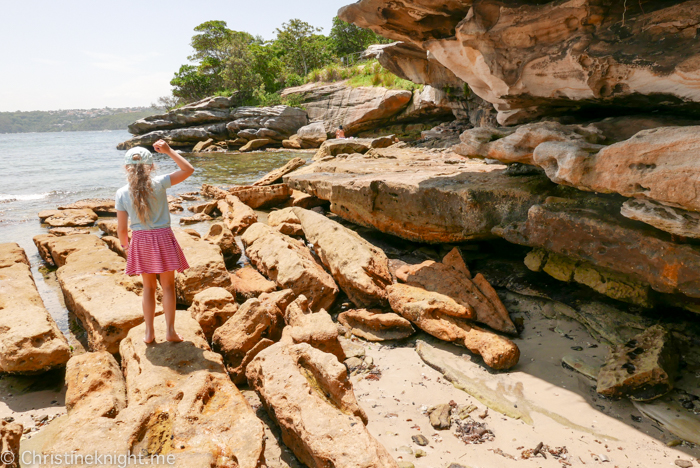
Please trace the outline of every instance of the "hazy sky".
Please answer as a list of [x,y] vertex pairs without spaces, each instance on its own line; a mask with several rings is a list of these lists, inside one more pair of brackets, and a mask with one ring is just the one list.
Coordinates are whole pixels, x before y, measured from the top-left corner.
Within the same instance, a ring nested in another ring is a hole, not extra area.
[[0,22],[0,41],[2,53],[0,60],[0,111],[48,110],[78,108],[148,106],[161,96],[170,94],[169,80],[191,52],[189,44],[195,26],[209,20],[224,20],[232,30],[243,30],[272,40],[276,28],[289,19],[299,18],[323,29],[327,35],[338,9],[355,0],[180,0],[102,1],[42,0],[2,0],[2,18]]

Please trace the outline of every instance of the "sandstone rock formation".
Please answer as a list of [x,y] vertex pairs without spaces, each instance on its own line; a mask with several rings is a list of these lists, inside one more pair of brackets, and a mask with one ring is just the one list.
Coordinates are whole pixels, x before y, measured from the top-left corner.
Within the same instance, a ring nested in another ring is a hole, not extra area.
[[650,200],[638,199],[630,199],[623,203],[620,213],[627,218],[643,222],[661,230],[683,237],[700,238],[700,213],[688,211],[665,205]]
[[361,307],[369,307],[386,303],[386,294],[385,289],[392,281],[388,266],[388,259],[382,250],[374,246],[352,231],[318,213],[300,208],[292,208],[300,221],[306,237],[323,263],[328,268],[340,287],[348,296],[352,302]]
[[216,329],[220,327],[231,317],[235,314],[238,309],[238,305],[234,302],[234,297],[230,292],[223,288],[219,287],[211,287],[200,292],[195,295],[192,303],[188,310],[193,318],[198,322],[207,340],[211,340],[213,334]]
[[74,235],[59,237],[48,235],[39,235],[33,239],[44,260],[50,260],[58,268],[56,275],[64,297],[67,308],[77,316],[86,332],[89,348],[93,351],[105,350],[115,354],[118,350],[119,342],[125,337],[129,330],[143,321],[141,299],[137,293],[141,290],[124,273],[126,260],[108,248],[108,246],[95,235]]
[[481,355],[486,365],[495,369],[507,369],[513,367],[518,362],[520,354],[518,347],[508,339],[469,324],[463,319],[465,308],[461,306],[448,297],[438,293],[426,291],[420,288],[403,284],[392,284],[387,289],[389,302],[393,310],[407,319],[426,332],[442,340],[460,343],[476,354]]
[[592,0],[527,4],[487,2],[454,2],[439,5],[424,1],[387,3],[380,0],[363,0],[340,9],[339,17],[358,26],[369,28],[386,37],[415,44],[468,84],[472,91],[495,106],[500,124],[518,123],[545,114],[561,113],[585,107],[602,110],[611,110],[622,106],[639,109],[681,109],[696,111],[700,96],[693,83],[698,73],[695,49],[697,6],[694,2],[674,2],[656,5],[626,4],[605,5]]
[[54,227],[92,226],[98,218],[97,214],[92,210],[85,208],[79,209],[49,210],[42,211],[38,213],[38,216],[41,221],[49,226]]
[[214,220],[212,217],[204,213],[198,213],[194,215],[189,217],[184,217],[180,218],[180,224],[185,225],[195,224],[201,222]]
[[327,138],[327,133],[323,122],[315,122],[298,129],[296,134],[291,136],[288,140],[283,140],[283,145],[285,148],[298,149],[303,149],[318,148]]
[[413,335],[415,332],[410,322],[397,314],[380,310],[352,309],[341,313],[338,317],[338,322],[342,324],[354,335],[369,341],[399,340]]
[[268,293],[276,290],[277,286],[274,282],[267,279],[254,268],[249,265],[247,265],[230,274],[231,286],[232,293],[234,293],[238,301],[243,302],[251,298],[257,297],[264,293]]
[[293,158],[286,163],[285,165],[270,172],[257,181],[252,184],[254,186],[263,186],[270,185],[282,182],[282,177],[304,165],[307,162],[301,158]]
[[242,253],[240,248],[236,242],[235,237],[231,230],[223,223],[212,223],[204,239],[205,240],[220,247],[226,265],[232,265],[239,259]]
[[96,213],[99,216],[116,216],[115,201],[114,199],[82,199],[68,205],[59,206],[58,210],[75,209],[89,209]]
[[306,297],[302,294],[287,306],[284,315],[287,326],[283,329],[282,340],[291,344],[307,343],[315,348],[327,353],[333,354],[342,363],[347,357],[339,341],[338,328],[328,313],[322,309],[317,312],[313,312]]
[[213,349],[222,354],[230,376],[234,383],[245,383],[245,368],[258,353],[275,342],[280,340],[285,323],[284,318],[284,312],[295,295],[291,290],[283,290],[278,292],[261,294],[259,298],[251,298],[241,305],[237,312],[221,326],[216,329],[212,337],[212,343]]
[[316,163],[300,169],[284,179],[293,188],[331,202],[331,211],[346,220],[414,241],[435,243],[494,237],[493,227],[525,218],[528,208],[555,193],[556,187],[541,175],[508,176],[503,166],[484,164],[447,153],[439,155],[418,150],[387,148],[372,151],[371,155],[367,155]]
[[408,104],[412,97],[412,92],[405,90],[392,90],[381,87],[363,87],[353,88],[342,82],[336,83],[311,83],[297,87],[284,89],[282,96],[299,95],[303,99],[303,103],[311,122],[323,122],[326,133],[333,133],[341,124],[347,136],[353,135],[361,131],[377,127],[388,121],[394,116],[400,113]]
[[117,149],[128,149],[135,146],[149,146],[162,137],[172,146],[193,146],[199,142],[211,140],[216,141],[235,140],[240,147],[252,140],[264,139],[280,143],[307,123],[307,114],[302,109],[285,106],[263,107],[230,107],[234,104],[229,98],[213,97],[171,111],[165,114],[152,116],[140,120],[129,126],[129,131],[137,136],[118,145]]
[[33,279],[29,262],[23,249],[16,243],[0,243],[0,373],[34,373],[65,365],[70,357],[70,349],[67,341],[44,305]]
[[654,325],[622,345],[612,349],[604,365],[598,375],[597,392],[609,397],[618,397],[626,396],[634,400],[643,401],[655,399],[669,392],[674,386],[674,381],[678,370],[679,356],[669,331],[658,325]]
[[20,442],[23,432],[23,426],[18,423],[2,420],[0,423],[0,453],[13,455],[5,455],[5,457],[1,463],[2,468],[19,468],[20,466],[19,462],[21,458],[20,449]]
[[239,150],[241,152],[246,152],[256,150],[268,145],[274,141],[269,138],[256,138],[258,139],[253,139],[244,144]]
[[359,153],[363,154],[373,148],[384,148],[394,144],[394,135],[375,138],[347,138],[326,140],[320,147],[314,156],[314,160],[322,159],[327,156],[336,156],[340,154],[348,154]]
[[304,233],[299,220],[292,210],[292,207],[288,207],[280,210],[270,212],[268,216],[268,225],[275,228],[283,234],[294,236],[303,236]]
[[175,235],[189,264],[189,268],[182,273],[177,272],[175,276],[176,293],[178,303],[190,306],[196,294],[210,287],[222,287],[226,289],[231,287],[231,280],[227,270],[222,252],[218,245],[193,237],[182,231],[176,230]]
[[245,204],[254,209],[272,207],[278,205],[288,199],[291,195],[292,190],[287,184],[274,184],[276,185],[258,186],[236,186],[229,189],[229,192],[238,198]]
[[284,442],[306,466],[316,468],[331,466],[339,468],[397,468],[396,463],[381,444],[371,436],[365,427],[366,416],[357,403],[345,367],[332,355],[318,350],[305,343],[294,345],[278,343],[260,352],[247,368],[246,374],[250,385],[258,392],[271,418],[279,424]]
[[226,195],[225,198],[217,200],[217,205],[222,214],[223,221],[227,228],[235,235],[240,235],[251,225],[257,222],[257,214],[247,205],[241,202],[238,197],[231,195]]
[[314,258],[304,243],[285,235],[262,223],[256,223],[243,234],[242,239],[246,247],[246,254],[257,269],[284,289],[292,289],[296,295],[303,294],[309,298],[311,308],[315,311],[322,309],[328,309],[333,303],[338,293],[338,287],[333,279]]
[[[77,358],[67,380],[70,401],[85,402],[72,407],[66,416],[58,418],[27,442],[27,449],[44,454],[74,452],[78,454],[115,453],[140,455],[149,460],[152,455],[171,456],[172,467],[238,467],[258,468],[263,462],[263,427],[248,403],[227,376],[220,356],[211,351],[197,322],[185,313],[177,313],[178,331],[186,341],[176,344],[164,342],[165,324],[163,317],[155,318],[156,344],[147,345],[143,342],[144,326],[134,328],[120,346],[124,376],[116,372],[116,361],[102,353],[88,353]],[[124,399],[129,404],[121,410]]]

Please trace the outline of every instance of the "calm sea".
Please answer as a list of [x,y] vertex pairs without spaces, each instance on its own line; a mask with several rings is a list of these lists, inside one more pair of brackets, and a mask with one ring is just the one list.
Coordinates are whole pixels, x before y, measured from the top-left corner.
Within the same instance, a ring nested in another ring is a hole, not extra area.
[[[45,303],[63,331],[68,335],[69,318],[52,275],[43,275],[39,270],[41,260],[31,238],[47,230],[40,224],[37,214],[40,210],[51,209],[85,198],[113,198],[117,189],[126,183],[123,161],[124,151],[115,150],[116,144],[131,137],[127,131],[102,131],[96,132],[36,133],[28,134],[0,134],[0,160],[2,171],[0,178],[0,243],[17,242],[24,248],[31,262],[34,276]],[[219,185],[245,184],[251,182],[267,172],[284,164],[287,160],[301,155],[287,152],[258,153],[227,155],[213,153],[189,158],[196,170],[192,177],[167,191],[172,195],[198,190],[203,182]],[[168,156],[156,154],[157,174],[170,173],[178,168]],[[172,225],[177,225],[180,215],[172,214]],[[184,216],[192,214],[185,210]]]

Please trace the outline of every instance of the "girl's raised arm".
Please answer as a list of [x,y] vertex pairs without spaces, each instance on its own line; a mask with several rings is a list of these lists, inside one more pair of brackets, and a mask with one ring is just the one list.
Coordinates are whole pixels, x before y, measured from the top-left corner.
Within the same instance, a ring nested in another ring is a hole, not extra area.
[[193,174],[194,168],[189,162],[178,153],[173,150],[163,139],[154,142],[153,146],[156,151],[160,153],[166,154],[171,157],[180,169],[170,174],[170,180],[171,186],[175,185],[183,181]]

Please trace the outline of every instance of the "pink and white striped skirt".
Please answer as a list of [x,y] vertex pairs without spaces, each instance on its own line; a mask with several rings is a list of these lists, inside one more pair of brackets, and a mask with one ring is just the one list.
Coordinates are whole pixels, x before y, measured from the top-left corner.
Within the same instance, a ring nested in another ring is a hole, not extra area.
[[146,273],[161,273],[175,270],[182,272],[189,267],[183,252],[170,227],[157,229],[132,231],[132,237],[127,256],[127,264],[125,272],[128,275],[136,275]]

